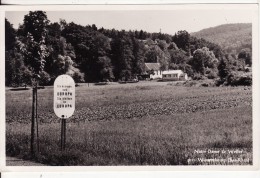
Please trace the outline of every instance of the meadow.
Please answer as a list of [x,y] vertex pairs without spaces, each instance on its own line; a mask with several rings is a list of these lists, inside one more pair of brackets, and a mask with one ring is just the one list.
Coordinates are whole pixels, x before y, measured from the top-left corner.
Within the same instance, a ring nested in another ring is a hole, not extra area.
[[77,166],[100,165],[171,165],[224,164],[252,164],[252,94],[251,87],[194,87],[176,86],[172,83],[162,82],[140,82],[132,84],[114,84],[103,86],[99,86],[83,84],[76,88],[76,109],[74,115],[67,120],[67,130],[66,151],[60,152],[60,119],[55,116],[53,109],[53,87],[48,87],[38,91],[39,109],[39,135],[40,151],[34,158],[30,154],[30,127],[32,90],[14,91],[6,90],[6,154],[24,159],[30,159],[48,165],[73,165]]

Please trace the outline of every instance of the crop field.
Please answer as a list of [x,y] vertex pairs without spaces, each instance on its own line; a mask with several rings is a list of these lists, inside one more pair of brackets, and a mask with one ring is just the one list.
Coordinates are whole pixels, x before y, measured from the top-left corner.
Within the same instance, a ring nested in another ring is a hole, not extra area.
[[251,87],[192,87],[176,86],[171,83],[161,82],[141,82],[132,84],[115,84],[99,86],[83,84],[76,88],[76,109],[74,115],[67,120],[67,130],[66,151],[60,152],[60,136],[61,120],[55,116],[53,109],[53,87],[48,87],[38,91],[39,136],[40,150],[33,158],[30,154],[30,125],[32,94],[32,90],[16,91],[6,90],[6,155],[26,159],[30,159],[48,165],[73,165],[77,166],[100,165],[167,165],[228,164],[245,165],[252,164],[252,96]]

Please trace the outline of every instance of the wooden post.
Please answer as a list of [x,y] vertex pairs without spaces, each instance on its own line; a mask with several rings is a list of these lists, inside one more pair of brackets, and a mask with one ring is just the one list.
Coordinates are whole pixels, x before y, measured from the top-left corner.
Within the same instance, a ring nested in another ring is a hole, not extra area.
[[66,118],[65,120],[63,115],[62,117],[61,122],[61,144],[60,142],[61,146],[61,151],[64,151],[65,150],[66,138]]
[[64,142],[63,148],[65,151],[66,139],[66,119],[62,119],[64,120],[64,139],[63,144]]
[[61,148],[61,151],[63,151],[63,136],[64,128],[63,123],[63,119],[61,119],[61,144],[60,142],[61,146],[60,144]]
[[39,135],[38,120],[38,93],[37,89],[38,91],[37,86],[38,88],[37,82],[36,85],[35,95],[36,103],[35,111],[36,115],[36,134],[37,148],[37,152],[39,152]]
[[31,155],[33,156],[35,155],[34,146],[35,130],[35,88],[33,88],[33,92],[32,103],[32,110],[31,125],[31,149],[30,147]]

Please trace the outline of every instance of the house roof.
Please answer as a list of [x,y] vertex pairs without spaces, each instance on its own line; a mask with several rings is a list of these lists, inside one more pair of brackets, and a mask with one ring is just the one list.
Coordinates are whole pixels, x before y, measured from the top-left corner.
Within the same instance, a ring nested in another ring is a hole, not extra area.
[[145,63],[145,71],[149,71],[152,70],[156,71],[160,70],[160,63]]

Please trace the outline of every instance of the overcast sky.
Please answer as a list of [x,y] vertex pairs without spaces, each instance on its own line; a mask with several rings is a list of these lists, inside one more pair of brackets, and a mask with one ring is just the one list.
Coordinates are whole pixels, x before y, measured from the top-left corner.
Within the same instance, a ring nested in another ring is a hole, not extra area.
[[[100,11],[46,11],[48,18],[51,22],[59,22],[59,19],[64,19],[68,22],[73,22],[84,26],[89,24],[90,25],[95,24],[99,28],[103,27],[109,29],[114,28],[118,30],[124,29],[125,30],[144,30],[148,32],[159,32],[161,28],[162,33],[174,34],[176,32],[180,30],[186,30],[189,32],[195,32],[205,28],[213,27],[218,25],[232,23],[252,23],[252,11],[249,9],[227,9],[197,9],[189,10],[185,9],[167,10],[145,10],[147,11],[142,10],[108,11],[110,10]],[[6,11],[6,17],[13,25],[16,29],[18,25],[23,23],[24,14],[28,14],[28,11]]]

